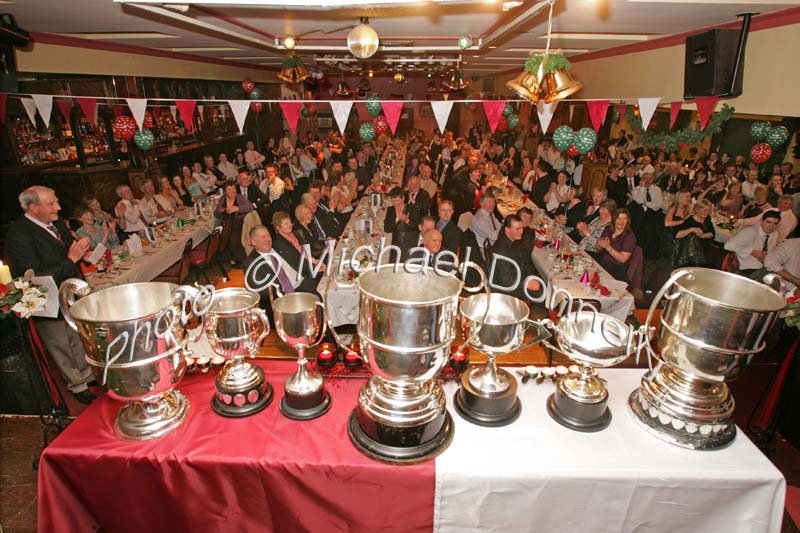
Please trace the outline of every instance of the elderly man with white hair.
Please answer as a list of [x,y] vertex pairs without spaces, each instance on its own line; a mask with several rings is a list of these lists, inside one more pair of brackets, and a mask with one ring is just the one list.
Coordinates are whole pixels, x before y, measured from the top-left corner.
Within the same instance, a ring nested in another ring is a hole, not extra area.
[[118,185],[115,190],[117,195],[120,199],[115,208],[115,212],[119,218],[122,231],[128,233],[134,233],[143,230],[146,224],[141,208],[139,200],[134,197],[129,185]]

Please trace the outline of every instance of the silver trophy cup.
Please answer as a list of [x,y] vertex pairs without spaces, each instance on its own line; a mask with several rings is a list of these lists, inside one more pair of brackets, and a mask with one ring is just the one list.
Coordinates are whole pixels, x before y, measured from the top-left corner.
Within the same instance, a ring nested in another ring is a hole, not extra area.
[[242,288],[225,288],[214,292],[204,323],[206,336],[213,351],[228,360],[219,373],[215,381],[216,388],[212,406],[219,415],[230,417],[242,417],[257,413],[266,407],[271,401],[273,394],[272,388],[265,378],[263,369],[245,360],[245,356],[254,356],[261,342],[270,332],[269,322],[265,313],[259,306],[259,295]]
[[68,279],[62,283],[59,292],[61,310],[69,326],[76,330],[80,337],[89,363],[98,381],[112,398],[125,402],[115,420],[115,432],[121,438],[129,440],[145,440],[163,435],[179,426],[186,418],[190,404],[185,396],[173,388],[181,381],[186,369],[185,356],[187,342],[194,339],[187,338],[185,325],[191,306],[186,301],[199,293],[195,288],[164,283],[139,283],[123,285],[94,292],[86,282],[78,279]]
[[[460,308],[464,337],[473,339],[469,346],[486,354],[487,362],[485,366],[473,367],[462,375],[460,388],[454,399],[456,411],[469,422],[485,426],[501,426],[509,424],[517,419],[521,411],[521,403],[517,396],[517,381],[507,370],[497,368],[496,360],[497,356],[517,351],[537,343],[551,335],[541,324],[528,319],[529,310],[525,302],[509,295],[495,293],[472,295],[462,302]],[[537,331],[534,337],[530,342],[524,343],[526,331],[531,326]],[[486,315],[487,303],[489,311]]]
[[766,285],[728,272],[702,268],[690,268],[676,271],[658,293],[650,309],[645,326],[649,327],[656,308],[662,298],[665,302],[661,315],[658,337],[661,352],[657,355],[647,343],[648,359],[658,361],[642,379],[641,386],[630,395],[628,406],[635,420],[653,435],[678,446],[694,449],[716,449],[728,445],[737,435],[733,419],[734,401],[726,382],[734,379],[765,346],[765,336],[786,304],[782,295]]
[[296,372],[288,377],[284,385],[285,393],[280,405],[281,412],[289,418],[297,420],[308,420],[316,418],[327,412],[331,405],[331,398],[324,385],[324,378],[315,370],[309,372],[306,350],[320,343],[326,333],[326,327],[322,303],[317,296],[313,294],[296,292],[279,297],[272,302],[276,332],[285,343],[297,351],[298,356]]

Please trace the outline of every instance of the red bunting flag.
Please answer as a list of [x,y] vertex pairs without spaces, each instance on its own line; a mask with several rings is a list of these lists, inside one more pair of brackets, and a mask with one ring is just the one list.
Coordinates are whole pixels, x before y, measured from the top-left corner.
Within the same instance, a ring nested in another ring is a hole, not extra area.
[[589,112],[595,132],[599,132],[599,130],[602,125],[610,103],[610,100],[592,100],[587,102]]
[[65,121],[69,122],[72,108],[73,107],[73,103],[72,99],[68,99],[64,100],[58,100],[57,104],[65,120]]
[[670,129],[672,129],[678,116],[678,114],[684,102],[678,101],[676,102],[672,102],[670,108]]
[[95,113],[97,102],[97,98],[87,97],[80,97],[76,98],[77,102],[81,108],[86,118],[91,124],[95,124]]
[[197,104],[196,100],[176,100],[176,107],[187,130],[188,131],[193,131],[193,122],[194,112]]
[[483,104],[490,128],[491,132],[495,132],[499,121],[499,119],[506,104],[506,100],[483,100]]
[[5,123],[5,119],[7,102],[8,95],[5,93],[0,93],[0,122],[1,122]]
[[382,101],[381,104],[389,126],[394,135],[403,107],[403,101]]
[[114,113],[115,118],[124,114],[124,106],[119,104],[116,104],[112,106]]
[[718,100],[718,96],[706,96],[702,97],[696,97],[696,104],[701,124],[701,129],[705,129],[714,110]]
[[303,105],[302,101],[281,101],[280,106],[284,114],[284,116],[292,132],[295,133]]
[[624,120],[625,118],[626,111],[627,107],[627,105],[623,103],[624,104],[620,104],[619,108],[620,116],[620,120]]

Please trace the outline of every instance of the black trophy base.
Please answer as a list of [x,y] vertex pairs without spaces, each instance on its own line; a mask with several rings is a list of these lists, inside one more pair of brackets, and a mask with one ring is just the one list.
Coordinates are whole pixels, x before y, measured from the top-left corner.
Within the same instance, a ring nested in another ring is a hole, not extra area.
[[241,392],[225,391],[217,388],[211,403],[214,411],[218,414],[225,417],[236,418],[245,417],[258,413],[269,405],[273,398],[273,387],[265,381],[248,391]]
[[291,419],[301,421],[315,419],[325,414],[330,408],[332,404],[331,396],[325,388],[320,388],[320,390],[310,394],[304,395],[294,395],[286,393],[280,403],[280,410],[284,416]]
[[[521,412],[521,403],[516,394],[517,390],[516,379],[509,374],[510,384],[507,390],[498,395],[489,397],[481,394],[478,390],[473,387],[469,380],[469,373],[465,373],[461,380],[461,385],[454,398],[455,409],[461,417],[473,424],[489,427],[498,427],[508,425],[517,420]],[[501,370],[497,372],[505,372]]]
[[[348,423],[348,434],[355,447],[363,454],[378,461],[393,464],[413,464],[432,459],[444,451],[452,441],[454,430],[454,425],[451,415],[446,410],[443,414],[427,424],[411,427],[393,427],[382,425],[370,420],[364,416],[359,416],[359,411],[357,407],[351,414]],[[372,437],[362,428],[361,419],[368,425],[371,433],[380,435],[381,442]],[[429,435],[431,429],[440,428],[433,435]]]
[[605,401],[592,404],[578,402],[567,397],[555,393],[550,395],[547,401],[547,411],[554,420],[563,426],[579,432],[595,432],[603,430],[610,424],[612,416]]

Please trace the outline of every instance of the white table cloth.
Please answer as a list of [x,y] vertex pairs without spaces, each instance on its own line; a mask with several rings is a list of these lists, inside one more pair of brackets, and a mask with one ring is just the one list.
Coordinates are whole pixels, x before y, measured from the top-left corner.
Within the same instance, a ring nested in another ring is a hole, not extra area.
[[518,388],[523,407],[520,419],[508,426],[493,429],[477,426],[460,419],[451,405],[458,383],[448,382],[445,388],[455,423],[455,437],[449,448],[436,459],[436,492],[434,530],[449,533],[484,531],[511,532],[668,532],[751,533],[780,531],[785,495],[785,479],[741,431],[729,448],[713,451],[691,451],[663,442],[639,427],[627,410],[628,395],[639,385],[642,369],[610,369],[600,370],[610,392],[609,405],[613,417],[609,427],[597,433],[581,433],[566,429],[550,418],[546,410],[546,399],[556,388],[549,380],[537,386],[532,380]]

